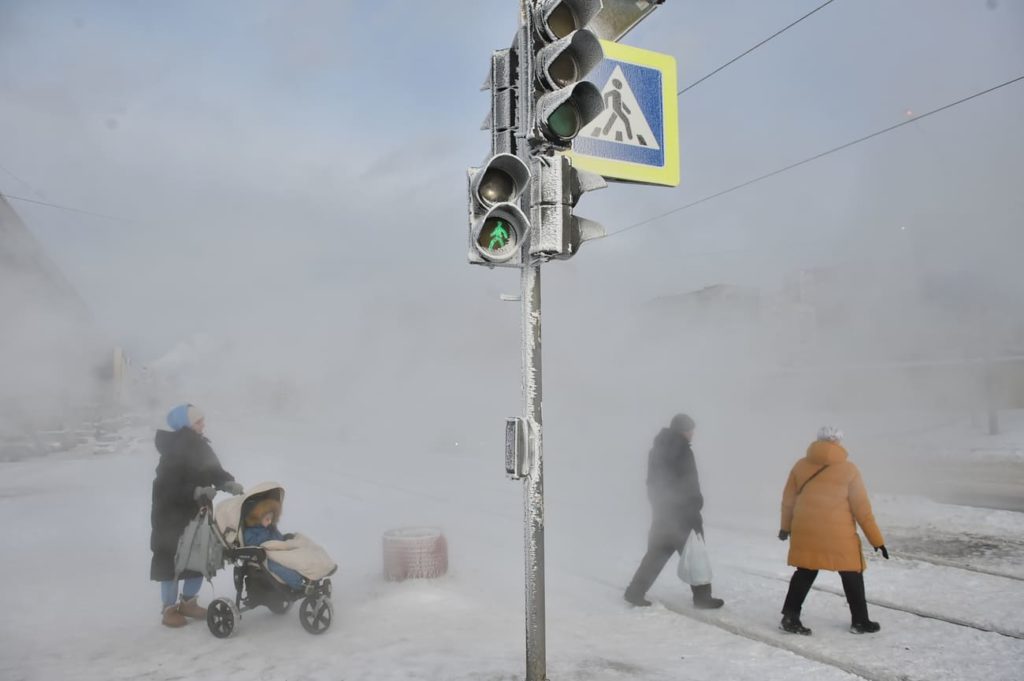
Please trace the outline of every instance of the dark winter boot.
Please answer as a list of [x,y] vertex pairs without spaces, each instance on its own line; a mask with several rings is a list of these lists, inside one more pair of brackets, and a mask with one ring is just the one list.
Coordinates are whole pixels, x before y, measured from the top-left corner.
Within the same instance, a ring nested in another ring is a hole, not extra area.
[[185,626],[187,622],[186,618],[179,612],[177,604],[163,608],[162,625],[172,628],[179,628]]
[[720,608],[725,604],[723,599],[712,597],[712,589],[711,585],[703,585],[701,586],[692,586],[691,590],[693,594],[693,600],[694,606],[698,609],[716,609]]
[[877,633],[880,629],[880,624],[869,620],[863,620],[865,621],[851,623],[850,632],[856,634]]
[[624,595],[625,600],[632,605],[638,607],[649,607],[653,604],[642,595],[638,595],[627,590]]
[[198,605],[197,596],[187,599],[183,598],[178,606],[178,610],[183,616],[195,619],[205,619],[207,615],[207,609]]
[[804,626],[800,620],[799,615],[784,614],[780,624],[780,628],[787,633],[809,636],[812,634],[812,630]]

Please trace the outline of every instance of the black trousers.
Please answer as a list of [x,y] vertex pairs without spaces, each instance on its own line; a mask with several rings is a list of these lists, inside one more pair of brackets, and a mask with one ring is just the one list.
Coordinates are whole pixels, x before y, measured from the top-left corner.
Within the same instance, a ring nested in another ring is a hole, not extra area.
[[[685,533],[673,532],[664,532],[656,522],[649,535],[648,548],[626,591],[627,596],[640,598],[644,596],[654,583],[666,564],[673,554],[681,552],[685,545],[686,538],[689,534],[689,529]],[[710,585],[691,587],[695,599],[710,598],[712,589]]]
[[[868,614],[863,576],[862,572],[850,571],[839,571],[853,623],[859,623],[868,621]],[[782,613],[799,617],[804,602],[819,572],[804,568],[797,568],[792,577]]]

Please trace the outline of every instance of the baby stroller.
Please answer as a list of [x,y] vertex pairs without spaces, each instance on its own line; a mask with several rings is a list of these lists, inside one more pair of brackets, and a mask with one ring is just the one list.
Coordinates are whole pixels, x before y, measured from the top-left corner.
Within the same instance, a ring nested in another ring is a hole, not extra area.
[[[246,546],[244,542],[244,517],[253,504],[269,496],[283,504],[284,490],[279,484],[268,482],[251,487],[246,494],[229,498],[217,504],[213,514],[215,534],[219,537],[226,561],[234,563],[234,581],[236,592],[235,598],[218,598],[212,601],[207,610],[207,624],[212,634],[220,639],[233,635],[242,613],[263,605],[279,616],[287,613],[295,602],[301,600],[299,616],[303,629],[312,634],[321,634],[330,627],[333,617],[330,577],[338,568],[324,550],[302,535],[296,535],[293,540],[265,542],[263,546]],[[302,575],[301,588],[293,588],[268,569],[268,554],[277,562],[294,569]]]

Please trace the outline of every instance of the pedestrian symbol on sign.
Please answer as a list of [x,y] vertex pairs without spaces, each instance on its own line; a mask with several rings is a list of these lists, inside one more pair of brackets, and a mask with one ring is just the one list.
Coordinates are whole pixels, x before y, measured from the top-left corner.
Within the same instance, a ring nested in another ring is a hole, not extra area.
[[602,91],[605,105],[604,111],[581,136],[606,141],[659,150],[658,142],[630,85],[623,73],[621,66],[616,65]]
[[574,167],[596,173],[607,179],[666,186],[679,186],[679,156],[676,66],[674,57],[609,41],[601,40],[605,59],[589,73],[590,80],[600,89],[605,110],[582,129],[573,142],[571,156]]

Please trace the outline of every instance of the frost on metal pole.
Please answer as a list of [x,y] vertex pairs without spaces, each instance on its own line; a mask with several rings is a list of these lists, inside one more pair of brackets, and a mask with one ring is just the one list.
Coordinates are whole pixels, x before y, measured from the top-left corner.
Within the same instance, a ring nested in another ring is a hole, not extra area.
[[524,415],[506,422],[505,473],[524,482],[526,681],[546,681],[544,562],[544,516],[541,321],[541,265],[552,260],[573,258],[584,241],[604,235],[599,224],[572,214],[583,193],[607,186],[603,177],[574,167],[568,155],[575,137],[604,110],[602,92],[585,78],[605,58],[599,37],[616,40],[660,4],[660,0],[520,0],[520,26],[509,48],[493,52],[484,89],[490,92],[490,112],[482,128],[491,132],[491,154],[477,167],[468,170],[469,238],[469,263],[493,267],[518,267],[521,271],[522,352]]
[[599,235],[600,228],[589,221],[573,220],[572,209],[584,191],[602,186],[600,178],[577,175],[564,155],[579,132],[603,111],[603,99],[597,87],[584,79],[604,58],[600,42],[587,26],[602,9],[601,0],[544,0],[525,4],[518,53],[518,145],[521,157],[531,167],[531,188],[524,207],[530,219],[530,234],[524,252],[522,278],[523,358],[523,388],[530,456],[529,472],[524,483],[526,599],[526,681],[545,681],[546,673],[543,446],[541,332],[541,263],[554,258],[571,258],[583,240]]

